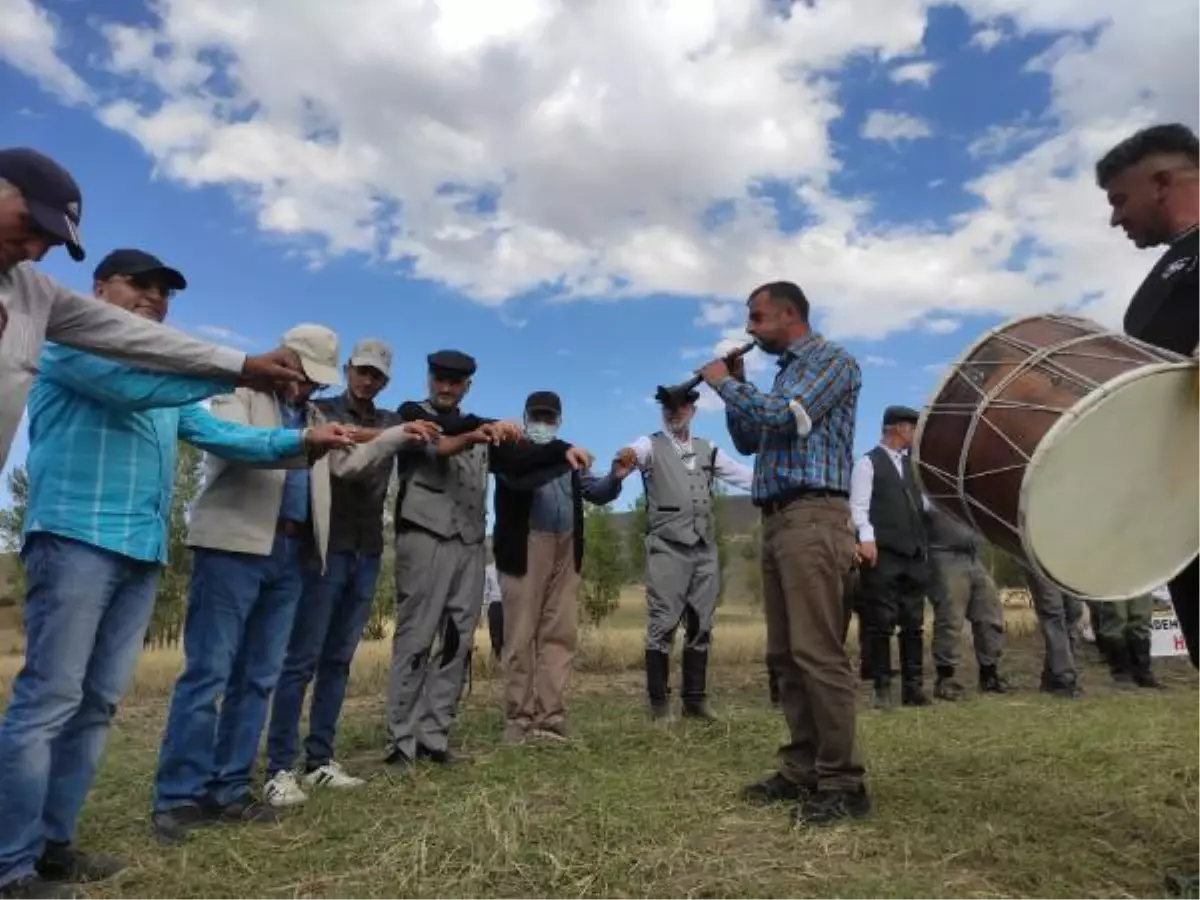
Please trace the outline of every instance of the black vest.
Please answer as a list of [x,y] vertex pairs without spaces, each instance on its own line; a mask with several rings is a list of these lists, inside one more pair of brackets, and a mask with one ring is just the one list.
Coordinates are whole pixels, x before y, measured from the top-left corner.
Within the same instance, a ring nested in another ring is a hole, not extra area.
[[887,451],[880,445],[868,454],[873,466],[873,482],[869,515],[875,535],[875,542],[881,548],[906,557],[915,557],[924,553],[928,545],[921,508],[921,498],[913,479],[907,458],[904,459],[905,478],[901,477]]
[[[493,554],[497,571],[513,577],[521,577],[526,574],[528,565],[528,541],[533,501],[533,482],[528,483],[529,489],[517,490],[497,478],[495,485],[494,499],[495,521],[492,538]],[[573,523],[573,542],[575,571],[580,572],[585,548],[583,504],[581,479],[577,471],[572,473]],[[546,470],[533,480],[544,483],[567,471],[566,466]]]

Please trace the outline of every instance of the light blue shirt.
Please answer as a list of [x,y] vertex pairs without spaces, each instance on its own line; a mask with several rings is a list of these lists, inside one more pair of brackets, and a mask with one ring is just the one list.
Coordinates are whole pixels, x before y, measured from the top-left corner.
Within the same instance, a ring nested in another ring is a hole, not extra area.
[[230,460],[257,463],[279,460],[302,452],[301,431],[246,427],[216,419],[197,401],[233,390],[232,382],[153,373],[49,343],[43,351],[28,404],[30,448],[27,461],[30,492],[23,533],[50,532],[142,561],[166,563],[178,439]]
[[[571,471],[567,471],[535,489],[533,493],[530,523],[530,530],[544,533],[563,534],[574,531],[574,501]],[[616,499],[621,489],[621,481],[608,474],[599,477],[587,472],[580,472],[582,497],[595,505],[605,505]]]
[[[308,468],[289,469],[286,474],[279,518],[301,523],[307,522],[309,515],[309,480],[310,474]],[[286,428],[303,430],[305,426],[305,415],[303,410],[295,409],[280,401],[281,424]]]

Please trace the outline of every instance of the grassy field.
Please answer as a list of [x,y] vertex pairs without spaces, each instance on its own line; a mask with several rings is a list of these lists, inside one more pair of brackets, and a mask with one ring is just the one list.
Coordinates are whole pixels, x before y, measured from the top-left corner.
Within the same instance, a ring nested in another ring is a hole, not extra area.
[[[150,837],[147,813],[165,696],[180,664],[175,653],[147,653],[113,734],[107,761],[84,816],[82,842],[129,856],[131,869],[93,891],[94,896],[264,897],[529,896],[908,896],[1162,896],[1164,874],[1196,870],[1198,710],[1196,676],[1184,662],[1160,664],[1169,691],[1116,692],[1094,663],[1084,670],[1086,697],[1078,702],[1054,701],[1035,692],[1041,650],[1027,613],[1012,610],[1006,667],[1025,690],[1008,697],[979,697],[920,710],[861,713],[859,728],[876,811],[868,821],[815,832],[791,831],[785,808],[757,809],[738,802],[738,788],[767,773],[784,732],[781,715],[767,705],[761,623],[753,611],[731,607],[721,611],[712,679],[720,725],[651,726],[644,715],[638,665],[641,619],[634,595],[610,623],[585,637],[571,703],[575,743],[500,748],[500,687],[490,661],[480,659],[454,739],[469,760],[450,769],[424,765],[397,777],[379,765],[386,642],[366,644],[359,651],[340,743],[342,761],[370,781],[356,793],[319,793],[278,826],[222,827],[200,832],[180,848],[160,848]],[[0,683],[6,683],[19,661],[0,659]]]

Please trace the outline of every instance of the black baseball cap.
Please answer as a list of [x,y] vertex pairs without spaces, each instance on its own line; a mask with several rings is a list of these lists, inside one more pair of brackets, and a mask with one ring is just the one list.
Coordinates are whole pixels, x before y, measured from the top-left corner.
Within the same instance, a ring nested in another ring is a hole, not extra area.
[[85,257],[78,228],[81,219],[82,201],[80,189],[71,175],[60,165],[48,157],[31,148],[7,148],[0,150],[0,178],[12,185],[20,192],[28,208],[29,216],[40,229],[62,242],[73,260],[82,261]]
[[94,281],[103,281],[117,275],[134,276],[155,273],[160,273],[167,287],[173,290],[184,290],[187,286],[185,278],[179,271],[168,266],[152,254],[136,249],[116,249],[111,252],[99,263],[94,271]]
[[468,354],[455,350],[441,350],[428,355],[427,360],[429,370],[434,373],[452,377],[463,378],[469,377],[476,372],[476,361]]
[[552,413],[557,416],[561,416],[562,412],[561,400],[558,394],[552,391],[535,391],[528,396],[525,406],[527,412],[539,411]]

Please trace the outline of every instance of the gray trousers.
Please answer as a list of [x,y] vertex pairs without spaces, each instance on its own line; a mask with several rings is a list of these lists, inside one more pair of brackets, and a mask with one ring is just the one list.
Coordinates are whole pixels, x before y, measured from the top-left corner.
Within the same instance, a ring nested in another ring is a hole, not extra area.
[[478,620],[482,610],[485,576],[485,549],[483,544],[464,544],[460,539],[442,539],[424,531],[415,529],[402,532],[396,538],[396,621],[388,686],[388,752],[399,751],[413,759],[417,743],[435,751],[446,750],[449,731],[454,723]]
[[1079,629],[1084,607],[1083,601],[1064,592],[1049,582],[1030,573],[1028,581],[1035,611],[1044,640],[1045,650],[1043,678],[1051,677],[1062,683],[1074,683],[1078,680],[1075,658],[1078,652],[1081,638]]
[[647,605],[646,649],[669,653],[676,629],[685,618],[685,649],[706,650],[710,647],[716,604],[720,586],[717,548],[704,543],[688,546],[665,540],[652,534],[645,539],[645,578]]
[[998,665],[1003,649],[1004,621],[1003,608],[995,585],[989,573],[977,556],[968,553],[933,550],[931,557],[934,568],[934,579],[931,586],[930,599],[934,612],[932,655],[935,666],[952,668],[960,665],[963,621],[970,621],[977,664],[981,667]]

